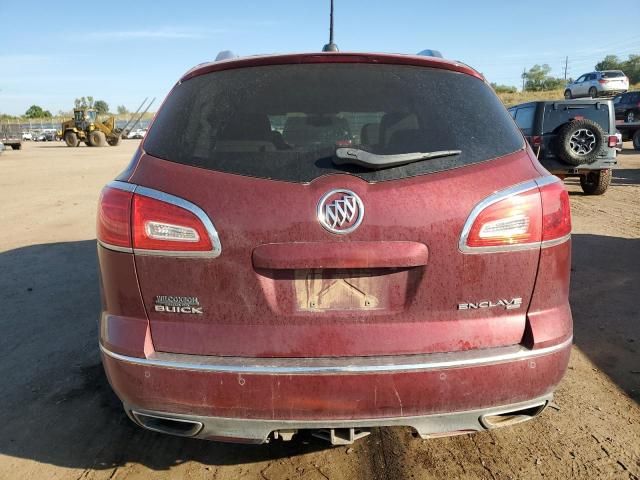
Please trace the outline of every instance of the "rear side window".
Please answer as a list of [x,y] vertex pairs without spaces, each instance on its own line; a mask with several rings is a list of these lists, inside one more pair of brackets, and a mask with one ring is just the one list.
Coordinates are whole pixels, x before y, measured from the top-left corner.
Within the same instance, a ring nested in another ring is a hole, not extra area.
[[[492,89],[479,79],[460,73],[422,67],[360,64],[303,64],[254,67],[216,72],[196,77],[177,85],[165,102],[145,140],[145,150],[151,155],[174,162],[229,173],[295,182],[308,182],[320,176],[332,173],[350,173],[371,182],[402,178],[445,170],[484,161],[511,153],[524,147],[522,137]],[[370,170],[363,167],[333,164],[335,148],[351,146],[380,154],[391,154],[455,149],[463,151],[461,155],[428,160],[381,170]]]
[[520,129],[522,129],[524,134],[529,134],[533,127],[534,120],[535,114],[535,106],[524,107],[518,108],[516,114],[515,119],[516,123]]
[[553,104],[546,105],[543,121],[543,134],[551,134],[562,125],[574,119],[587,119],[595,122],[600,125],[604,132],[610,132],[610,118],[608,105],[603,102],[598,102],[591,104],[559,104],[554,108]]

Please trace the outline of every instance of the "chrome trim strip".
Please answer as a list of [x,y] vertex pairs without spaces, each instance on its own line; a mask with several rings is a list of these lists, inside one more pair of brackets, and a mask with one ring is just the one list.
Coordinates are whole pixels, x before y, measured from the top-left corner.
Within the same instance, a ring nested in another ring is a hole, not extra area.
[[105,186],[112,188],[114,188],[129,192],[134,192],[136,188],[136,186],[137,185],[129,183],[115,180],[110,182]]
[[535,350],[527,349],[521,345],[469,351],[415,355],[363,357],[317,358],[256,358],[234,357],[202,356],[156,352],[147,358],[132,357],[112,352],[100,344],[101,351],[106,355],[116,360],[132,364],[153,367],[194,371],[242,374],[284,375],[313,374],[393,373],[411,371],[427,371],[487,365],[526,360],[555,353],[571,346],[573,336],[559,344]]
[[125,247],[117,246],[103,242],[99,240],[97,240],[97,244],[102,247],[106,249],[118,252],[127,253],[133,253],[133,249],[128,247]]
[[571,235],[570,233],[562,237],[560,237],[556,239],[548,240],[541,242],[541,248],[547,248],[562,244],[562,243],[566,242],[571,239]]
[[470,247],[466,243],[473,224],[480,213],[486,208],[500,201],[515,195],[556,182],[560,182],[559,178],[552,175],[551,175],[527,181],[493,193],[481,201],[473,208],[466,221],[463,227],[459,242],[458,248],[462,253],[469,254],[494,253],[520,251],[538,249],[541,247],[541,242],[503,246]]
[[178,257],[202,257],[213,258],[218,257],[221,253],[221,243],[217,231],[212,222],[205,212],[198,206],[184,199],[167,193],[141,186],[137,186],[135,190],[135,194],[144,196],[172,204],[187,210],[196,215],[203,224],[210,238],[213,249],[206,252],[172,251],[138,249],[134,248],[134,253],[141,255],[154,255]]

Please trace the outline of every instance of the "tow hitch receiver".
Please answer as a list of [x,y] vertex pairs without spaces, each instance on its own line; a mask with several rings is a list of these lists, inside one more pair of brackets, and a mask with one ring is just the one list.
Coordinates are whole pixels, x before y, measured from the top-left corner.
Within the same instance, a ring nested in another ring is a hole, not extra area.
[[371,433],[370,430],[361,428],[333,428],[331,429],[321,429],[312,433],[313,436],[327,441],[334,445],[347,445],[351,444],[355,441],[365,437]]

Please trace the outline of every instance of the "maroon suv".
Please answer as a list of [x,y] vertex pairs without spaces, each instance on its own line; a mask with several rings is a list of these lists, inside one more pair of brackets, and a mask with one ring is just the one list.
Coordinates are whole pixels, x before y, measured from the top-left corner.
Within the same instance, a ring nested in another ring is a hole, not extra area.
[[372,54],[313,53],[233,59],[200,65],[184,75],[169,94],[129,167],[103,190],[99,205],[97,235],[104,304],[100,322],[100,349],[109,380],[133,422],[152,430],[207,439],[260,443],[311,428],[336,443],[347,443],[367,433],[369,426],[410,426],[423,438],[489,429],[530,419],[545,409],[568,364],[572,339],[572,319],[568,301],[571,226],[568,196],[562,184],[542,168],[504,107],[480,74],[460,63],[430,57]]

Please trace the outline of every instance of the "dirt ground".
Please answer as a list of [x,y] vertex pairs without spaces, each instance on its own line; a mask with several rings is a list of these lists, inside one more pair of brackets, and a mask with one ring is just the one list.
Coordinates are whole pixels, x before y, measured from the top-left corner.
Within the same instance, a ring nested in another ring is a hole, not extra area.
[[377,429],[368,437],[350,447],[332,447],[311,438],[299,438],[289,443],[254,446],[223,444],[176,438],[144,431],[127,420],[102,371],[98,354],[96,324],[99,309],[94,232],[95,209],[99,188],[126,166],[138,142],[126,141],[118,147],[69,149],[61,143],[26,143],[23,151],[7,151],[0,156],[0,409],[0,479],[37,478],[73,479],[153,478],[192,479],[419,479],[442,478],[534,479],[543,478],[640,478],[640,195],[640,158],[627,142],[610,190],[602,197],[584,197],[575,181],[568,181],[574,218],[572,302],[575,325],[575,343],[569,370],[557,392],[555,405],[534,421],[503,430],[427,441],[416,440],[406,428]]

